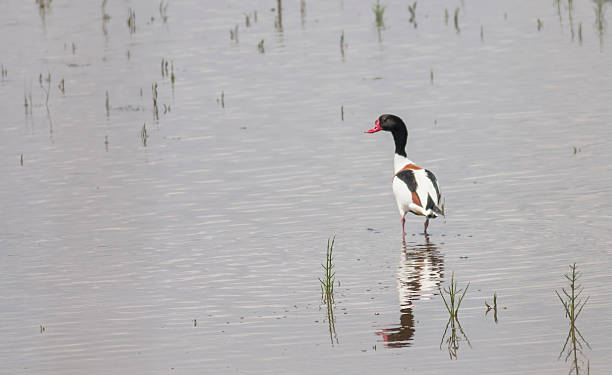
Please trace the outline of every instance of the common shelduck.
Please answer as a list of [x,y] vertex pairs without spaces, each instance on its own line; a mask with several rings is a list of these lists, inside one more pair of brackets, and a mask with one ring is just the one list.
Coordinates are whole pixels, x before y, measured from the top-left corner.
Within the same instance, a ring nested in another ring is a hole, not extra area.
[[407,156],[405,150],[408,134],[407,128],[402,120],[397,116],[389,114],[382,114],[375,122],[375,127],[365,133],[374,133],[383,130],[391,132],[395,141],[394,172],[392,186],[397,205],[401,215],[402,235],[404,240],[406,234],[404,229],[405,215],[409,212],[427,217],[423,229],[426,236],[430,218],[435,218],[439,215],[444,215],[443,210],[438,206],[441,198],[440,191],[436,178],[432,172],[417,166]]

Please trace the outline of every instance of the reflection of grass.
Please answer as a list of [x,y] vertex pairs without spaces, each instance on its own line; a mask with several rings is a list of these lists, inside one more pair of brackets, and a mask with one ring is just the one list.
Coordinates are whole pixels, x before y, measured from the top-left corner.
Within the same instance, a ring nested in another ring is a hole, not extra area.
[[569,291],[562,288],[563,298],[557,290],[555,292],[563,305],[566,315],[569,320],[570,328],[563,348],[559,355],[559,359],[565,353],[565,361],[571,360],[570,373],[579,374],[579,367],[580,363],[579,358],[580,355],[584,356],[583,350],[583,344],[590,348],[590,345],[582,335],[576,326],[575,323],[587,302],[589,298],[588,296],[584,299],[580,297],[583,291],[583,287],[576,282],[582,274],[576,271],[576,263],[570,266],[571,273],[565,274],[565,278],[569,281]]
[[[448,321],[444,332],[441,340],[440,347],[441,348],[443,343],[446,342],[450,358],[453,359],[457,359],[461,340],[465,339],[469,346],[471,346],[469,339],[462,328],[459,321],[456,317],[454,318],[450,317]],[[463,337],[463,338],[457,333],[459,332]],[[450,327],[450,334],[449,331],[449,325]]]
[[321,264],[324,271],[323,277],[319,278],[321,285],[321,295],[322,303],[326,305],[327,314],[327,318],[331,343],[334,344],[334,339],[337,344],[338,340],[335,328],[335,318],[333,310],[334,300],[334,292],[335,274],[333,262],[333,249],[335,241],[335,236],[327,241],[326,259],[325,264]]
[[385,5],[381,5],[379,0],[377,0],[376,4],[372,7],[372,9],[375,14],[375,18],[376,26],[379,28],[384,28],[384,14],[386,7]]
[[[471,344],[467,336],[461,326],[458,317],[459,308],[470,284],[468,283],[464,289],[459,289],[457,284],[454,280],[454,272],[451,276],[450,284],[447,288],[441,289],[439,286],[438,289],[448,311],[450,316],[445,328],[440,345],[440,349],[446,338],[446,342],[448,347],[449,355],[451,359],[457,359],[457,356],[460,342],[462,339],[458,332],[459,332],[471,347]],[[448,300],[443,296],[447,293]],[[449,333],[448,338],[447,333]]]

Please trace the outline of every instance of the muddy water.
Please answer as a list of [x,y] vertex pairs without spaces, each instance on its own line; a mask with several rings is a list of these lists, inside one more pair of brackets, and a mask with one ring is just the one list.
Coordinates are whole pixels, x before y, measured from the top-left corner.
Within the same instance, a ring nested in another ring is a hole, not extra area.
[[[572,369],[561,352],[570,325],[554,291],[569,287],[563,276],[576,261],[588,302],[576,324],[589,344],[579,356],[580,372],[608,373],[612,367],[611,268],[612,225],[611,58],[606,12],[610,3],[529,1],[514,4],[483,1],[417,3],[415,29],[405,2],[385,0],[384,26],[377,32],[371,2],[313,2],[283,1],[280,25],[276,1],[170,2],[165,23],[157,5],[142,0],[110,3],[53,1],[49,4],[8,0],[0,14],[0,62],[8,71],[0,80],[0,291],[0,357],[4,372],[13,374],[150,373],[456,373],[559,374]],[[446,202],[447,218],[432,222],[428,239],[422,235],[422,219],[407,218],[408,243],[402,248],[399,219],[390,189],[393,146],[390,134],[362,134],[382,112],[403,116],[409,127],[408,155],[437,174]],[[330,330],[327,308],[321,305],[319,282],[327,238],[335,234],[335,336]],[[461,329],[445,328],[449,318],[437,287],[447,287],[452,273],[461,288],[471,282],[459,314]],[[497,324],[492,311],[484,315],[496,292],[498,297]],[[126,24],[130,7],[136,15],[134,32]],[[157,82],[158,119],[154,112],[152,86]],[[231,40],[229,31],[238,25],[238,40]],[[171,62],[162,76],[161,59]],[[338,43],[344,30],[344,57]]]

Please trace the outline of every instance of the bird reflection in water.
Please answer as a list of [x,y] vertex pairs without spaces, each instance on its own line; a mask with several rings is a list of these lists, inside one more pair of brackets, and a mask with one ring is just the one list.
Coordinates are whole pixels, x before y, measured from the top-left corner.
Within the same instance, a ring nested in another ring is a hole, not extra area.
[[413,308],[416,301],[430,299],[437,291],[443,277],[444,267],[444,260],[436,245],[430,241],[429,236],[425,236],[425,242],[420,244],[414,243],[403,243],[401,256],[398,267],[397,280],[400,309],[400,326],[379,330],[376,334],[381,336],[387,347],[409,347],[412,343],[415,331],[415,322]]

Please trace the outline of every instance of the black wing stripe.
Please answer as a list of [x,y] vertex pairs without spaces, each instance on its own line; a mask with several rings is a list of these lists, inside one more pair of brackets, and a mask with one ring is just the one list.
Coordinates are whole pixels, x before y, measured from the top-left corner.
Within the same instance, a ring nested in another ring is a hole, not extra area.
[[398,178],[406,184],[411,192],[415,192],[417,188],[417,182],[415,178],[413,170],[408,169],[400,172],[396,175]]
[[437,194],[438,200],[440,199],[440,194],[438,185],[437,180],[435,176],[431,171],[427,170],[425,170],[426,173],[428,178],[431,180],[433,185],[435,189]]

